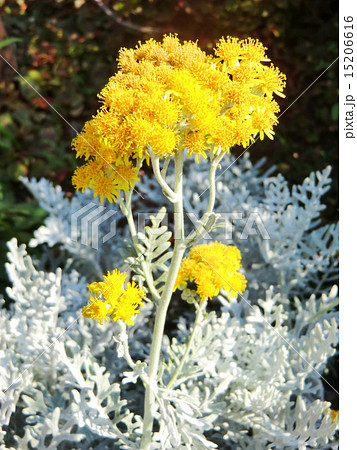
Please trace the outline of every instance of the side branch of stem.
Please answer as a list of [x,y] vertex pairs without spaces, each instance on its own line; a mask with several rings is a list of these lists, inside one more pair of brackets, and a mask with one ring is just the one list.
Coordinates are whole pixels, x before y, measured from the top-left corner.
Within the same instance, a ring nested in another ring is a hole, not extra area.
[[[125,216],[127,220],[132,240],[137,253],[138,257],[142,256],[137,246],[139,242],[138,239],[135,223],[132,212],[131,203],[133,188],[132,188],[127,192],[125,194],[125,203],[121,198],[119,202],[121,210]],[[141,260],[141,265],[148,288],[155,301],[159,301],[160,296],[155,287],[153,278],[152,273],[145,260]]]
[[206,306],[207,302],[207,297],[201,301],[201,302],[197,310],[195,321],[184,353],[172,377],[167,386],[168,389],[172,388],[186,361],[192,347],[196,330],[200,322],[202,314]]
[[[211,163],[209,177],[209,200],[206,211],[204,215],[198,228],[192,233],[188,237],[186,243],[187,246],[191,246],[197,242],[202,236],[203,232],[210,232],[206,228],[207,225],[214,208],[216,195],[216,187],[215,178],[217,169],[221,160],[225,153],[222,152],[213,156],[212,150],[210,156]],[[215,222],[214,221],[211,227],[213,227]]]
[[[149,149],[152,166],[154,174],[158,182],[162,188],[164,194],[172,203],[176,203],[178,200],[178,196],[176,192],[172,190],[163,177],[162,173],[160,169],[159,158],[159,156],[154,153],[151,149]],[[167,169],[167,168],[164,167],[163,174],[165,174]]]

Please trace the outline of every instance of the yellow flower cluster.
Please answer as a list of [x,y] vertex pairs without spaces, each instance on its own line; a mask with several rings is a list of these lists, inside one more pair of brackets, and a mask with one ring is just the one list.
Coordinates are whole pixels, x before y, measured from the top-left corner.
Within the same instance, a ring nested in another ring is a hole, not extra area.
[[145,292],[134,283],[136,282],[128,283],[126,289],[122,288],[126,279],[126,274],[122,273],[115,269],[112,273],[108,272],[104,277],[104,281],[91,283],[88,287],[92,295],[90,298],[89,304],[82,309],[82,315],[86,318],[97,319],[102,326],[103,320],[107,321],[108,316],[114,321],[121,320],[125,322],[129,325],[133,325],[132,317],[139,312],[139,306],[142,306],[142,300]]
[[241,255],[239,249],[233,246],[227,246],[218,242],[214,242],[210,244],[197,245],[190,250],[189,256],[182,261],[175,285],[175,289],[184,289],[189,281],[196,283],[197,292],[201,299],[207,298],[211,299],[219,294],[220,289],[225,290],[231,299],[236,293],[243,294],[247,283],[244,275],[239,272],[241,266]]
[[138,180],[136,159],[149,158],[149,149],[159,156],[166,157],[185,147],[190,154],[206,156],[206,151],[221,149],[226,152],[234,145],[247,147],[259,133],[261,139],[266,135],[272,139],[274,134],[272,127],[277,123],[278,105],[273,98],[273,93],[284,98],[285,76],[272,65],[264,65],[269,61],[265,53],[266,48],[256,39],[241,40],[229,37],[221,39],[214,50],[214,55],[206,55],[195,42],[180,42],[177,36],[168,35],[160,42],[151,39],[133,49],[122,48],[119,53],[119,71],[112,77],[99,95],[103,105],[94,118],[85,124],[83,131],[72,141],[77,157],[84,157],[87,163],[75,171],[72,182],[77,190],[89,187],[102,199],[106,198],[111,202],[115,200],[121,190],[127,190]]

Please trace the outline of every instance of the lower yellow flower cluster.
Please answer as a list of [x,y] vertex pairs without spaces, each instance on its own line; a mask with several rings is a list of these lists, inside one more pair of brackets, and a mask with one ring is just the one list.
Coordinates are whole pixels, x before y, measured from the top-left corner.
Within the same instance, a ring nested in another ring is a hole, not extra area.
[[175,284],[175,289],[184,289],[189,281],[195,282],[197,291],[202,300],[206,298],[211,299],[219,294],[220,289],[225,290],[231,299],[236,293],[241,294],[245,291],[247,281],[243,274],[239,272],[241,266],[241,255],[239,249],[233,246],[227,246],[218,242],[212,242],[214,243],[198,245],[192,248],[187,259],[183,259]]
[[103,320],[107,321],[108,316],[114,321],[121,320],[127,323],[127,325],[134,325],[132,318],[134,315],[139,313],[139,306],[142,306],[142,300],[144,296],[144,290],[137,286],[135,282],[127,283],[126,290],[123,286],[126,279],[126,274],[115,269],[112,273],[108,272],[104,277],[104,281],[91,283],[88,287],[92,295],[90,298],[89,304],[82,309],[82,315],[86,318],[97,319],[99,324],[103,325]]

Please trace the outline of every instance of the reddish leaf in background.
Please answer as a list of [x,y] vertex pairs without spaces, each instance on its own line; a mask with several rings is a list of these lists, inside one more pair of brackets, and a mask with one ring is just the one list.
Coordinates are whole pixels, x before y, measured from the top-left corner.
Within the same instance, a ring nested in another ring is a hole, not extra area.
[[38,67],[42,66],[46,64],[53,64],[55,61],[56,53],[56,49],[49,42],[45,41],[41,43],[39,48],[29,48],[29,54],[33,57],[32,67]]
[[[41,98],[35,98],[30,102],[33,104],[37,107],[44,110],[48,108],[48,104]],[[47,97],[46,99],[50,104],[51,102],[51,98]]]

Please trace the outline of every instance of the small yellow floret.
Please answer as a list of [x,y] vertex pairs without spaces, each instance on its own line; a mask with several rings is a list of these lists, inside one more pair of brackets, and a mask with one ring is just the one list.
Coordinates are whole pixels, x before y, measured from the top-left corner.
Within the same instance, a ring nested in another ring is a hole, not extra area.
[[285,96],[282,92],[286,85],[286,76],[280,72],[280,70],[272,65],[270,67],[262,66],[259,70],[259,77],[257,81],[268,98],[271,99],[274,93],[280,97],[285,98]]
[[82,190],[82,192],[87,188],[88,188],[90,182],[90,178],[86,166],[82,166],[77,168],[76,168],[73,176],[72,177],[72,183],[76,190]]
[[155,154],[162,155],[167,155],[173,153],[177,142],[177,138],[173,130],[169,128],[162,128],[156,127],[151,130],[151,133],[148,139],[148,143]]
[[118,299],[112,303],[112,307],[110,312],[110,316],[113,321],[121,320],[126,322],[129,325],[133,325],[132,317],[140,312],[139,310],[139,306],[142,306],[142,300],[144,296],[144,290],[136,286],[135,282],[131,282],[133,283],[128,283],[127,289],[123,291],[122,295]]
[[118,183],[115,177],[111,175],[111,177],[101,171],[97,176],[95,180],[93,180],[94,198],[98,195],[100,196],[100,200],[102,203],[104,198],[107,198],[110,203],[115,202],[117,197],[119,196],[119,188]]
[[266,57],[265,53],[266,47],[264,47],[262,43],[254,39],[248,38],[240,43],[241,48],[240,51],[240,59],[250,63],[251,64],[255,64],[257,65],[262,62],[268,62],[271,60]]
[[216,47],[215,52],[216,56],[226,61],[235,61],[239,58],[241,48],[240,46],[240,42],[238,38],[230,37],[224,38],[222,37]]
[[188,157],[190,157],[193,153],[197,155],[197,159],[198,161],[201,154],[204,158],[208,158],[205,152],[206,151],[208,146],[205,137],[203,133],[197,132],[191,132],[186,136],[185,141],[185,146],[187,147],[188,153]]
[[103,276],[104,280],[102,293],[105,299],[111,302],[119,297],[123,291],[122,287],[126,279],[127,275],[115,269],[112,273],[108,271],[106,275]]
[[140,181],[137,175],[138,169],[132,166],[130,162],[123,161],[122,163],[116,164],[111,168],[110,172],[114,179],[118,188],[125,191],[129,190],[130,186],[134,186],[136,181]]
[[98,298],[90,297],[90,303],[86,306],[82,308],[82,314],[84,318],[86,318],[97,319],[100,325],[104,324],[103,323],[103,320],[107,321],[106,317],[109,313],[108,302],[104,302]]

